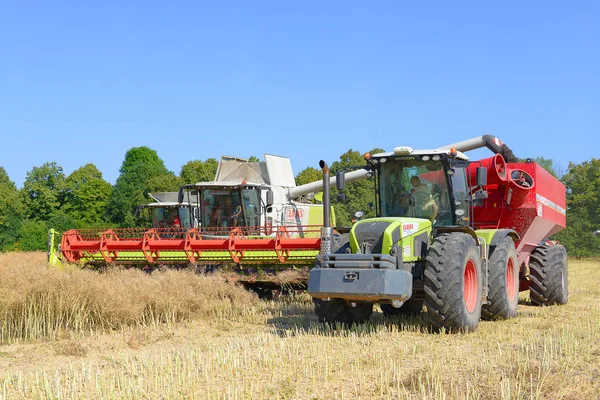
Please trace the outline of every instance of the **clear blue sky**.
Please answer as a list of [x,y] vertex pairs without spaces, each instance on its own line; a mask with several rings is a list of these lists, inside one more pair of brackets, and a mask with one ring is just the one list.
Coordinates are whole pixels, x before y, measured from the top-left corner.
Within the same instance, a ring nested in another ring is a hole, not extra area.
[[570,160],[578,163],[600,155],[595,142],[600,136],[600,3],[594,1],[460,2],[339,1],[289,2],[112,1],[34,2],[5,0],[0,3],[0,163],[19,187],[31,168],[54,160],[68,173],[89,162],[96,164],[109,182],[114,183],[127,149],[144,145],[156,149],[168,168],[178,174],[184,162],[227,154],[244,157],[266,153],[290,156],[295,173],[323,158],[332,162],[351,147],[362,152],[374,147],[392,148],[399,145],[429,148],[487,133],[499,136],[521,157],[545,156],[566,168]]

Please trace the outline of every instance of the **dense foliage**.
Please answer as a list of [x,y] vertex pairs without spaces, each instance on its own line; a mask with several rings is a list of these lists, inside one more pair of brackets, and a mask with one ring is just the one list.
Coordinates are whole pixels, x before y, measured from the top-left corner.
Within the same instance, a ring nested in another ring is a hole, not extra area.
[[[67,176],[56,162],[48,162],[29,171],[21,189],[12,182],[4,169],[0,166],[0,251],[23,250],[42,250],[46,248],[47,231],[51,227],[61,231],[73,228],[132,226],[136,223],[134,213],[137,206],[149,202],[148,192],[175,191],[183,184],[214,180],[218,165],[217,159],[191,160],[181,166],[179,176],[168,170],[163,161],[154,150],[147,147],[133,147],[126,153],[116,183],[112,185],[103,179],[102,174],[94,164],[86,164]],[[600,256],[600,235],[593,234],[600,229],[600,160],[594,159],[578,164],[570,164],[565,172],[550,159],[536,157],[535,161],[564,183],[567,189],[567,228],[552,238],[562,241],[572,256]],[[367,217],[375,217],[373,178],[346,184],[344,202],[336,200],[336,190],[332,187],[332,198],[338,226],[350,225],[355,211],[363,211]],[[330,164],[332,174],[341,171],[350,171],[365,164],[361,151],[350,149]],[[296,175],[296,184],[301,185],[321,178],[321,171],[313,167],[307,167]],[[248,160],[256,162],[261,160],[253,156]],[[379,152],[383,149],[371,149],[371,153]]]

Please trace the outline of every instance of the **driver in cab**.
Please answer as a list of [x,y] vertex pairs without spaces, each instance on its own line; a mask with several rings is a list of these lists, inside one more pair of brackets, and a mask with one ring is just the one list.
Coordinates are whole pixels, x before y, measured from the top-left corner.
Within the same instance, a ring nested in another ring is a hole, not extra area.
[[410,182],[412,187],[410,190],[410,195],[414,204],[414,217],[424,217],[429,219],[433,222],[437,215],[438,207],[432,196],[431,190],[428,185],[422,183],[419,177],[415,175],[416,176],[411,177]]

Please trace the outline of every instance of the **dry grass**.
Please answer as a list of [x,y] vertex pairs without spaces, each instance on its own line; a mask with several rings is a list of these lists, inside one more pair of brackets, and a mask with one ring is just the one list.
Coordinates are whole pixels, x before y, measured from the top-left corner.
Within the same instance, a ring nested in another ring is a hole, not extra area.
[[[517,318],[508,321],[482,322],[476,333],[451,335],[426,333],[419,318],[402,318],[390,321],[377,312],[369,324],[349,330],[331,330],[317,325],[308,296],[302,296],[290,302],[259,302],[254,313],[246,312],[219,317],[212,314],[178,324],[139,326],[118,332],[54,339],[55,347],[65,342],[63,353],[45,351],[45,342],[0,346],[0,398],[161,398],[318,399],[391,398],[438,399],[447,398],[476,399],[583,399],[600,398],[600,270],[598,261],[571,261],[571,299],[566,306],[541,308],[530,306],[524,293]],[[77,353],[78,345],[87,350],[85,354]]]
[[82,332],[117,329],[127,326],[150,326],[181,321],[186,319],[210,316],[235,316],[246,311],[257,302],[256,297],[239,287],[229,284],[219,277],[200,276],[190,271],[167,271],[149,274],[133,269],[116,269],[100,273],[94,271],[74,269],[62,271],[47,268],[42,253],[18,254],[0,254],[0,343],[23,339],[53,338],[64,330]]

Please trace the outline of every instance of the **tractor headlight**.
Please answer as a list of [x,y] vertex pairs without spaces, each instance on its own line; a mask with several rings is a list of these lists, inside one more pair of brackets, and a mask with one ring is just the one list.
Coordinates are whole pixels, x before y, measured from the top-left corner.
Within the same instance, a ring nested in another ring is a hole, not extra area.
[[428,161],[432,158],[428,155],[425,155],[421,157],[422,161]]
[[432,160],[435,161],[439,161],[441,158],[441,156],[439,155],[434,155],[433,157],[432,155]]

